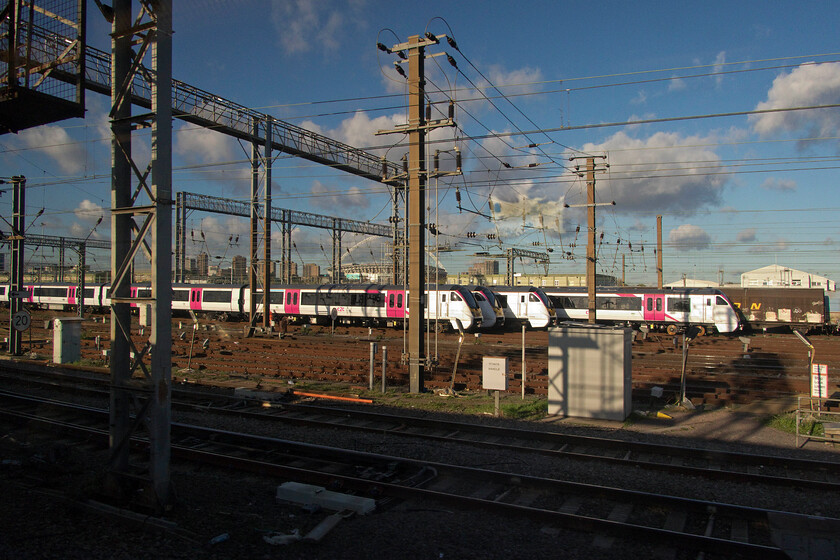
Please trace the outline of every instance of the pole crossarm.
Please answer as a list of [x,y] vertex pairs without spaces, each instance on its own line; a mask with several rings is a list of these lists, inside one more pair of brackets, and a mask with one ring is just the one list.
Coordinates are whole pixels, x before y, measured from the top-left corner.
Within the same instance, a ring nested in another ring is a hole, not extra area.
[[[332,229],[336,227],[343,232],[357,233],[390,238],[394,235],[394,227],[366,222],[345,219],[299,211],[272,207],[271,212],[271,221],[286,222],[295,225],[315,227],[325,229]],[[185,210],[198,210],[234,216],[249,217],[251,213],[251,203],[217,197],[186,192],[181,192]]]
[[[254,138],[254,120],[271,124],[271,148],[372,180],[384,182],[391,185],[401,185],[404,181],[394,178],[403,172],[401,166],[370,153],[288,123],[180,81],[172,79],[172,109],[174,118],[214,130],[220,133],[248,141],[264,142],[265,138]],[[92,91],[110,96],[111,86],[110,53],[88,46],[86,50],[85,87]],[[142,68],[134,76],[130,93],[133,104],[151,108],[151,88],[148,78],[155,76],[152,70]],[[59,78],[70,78],[59,73]]]

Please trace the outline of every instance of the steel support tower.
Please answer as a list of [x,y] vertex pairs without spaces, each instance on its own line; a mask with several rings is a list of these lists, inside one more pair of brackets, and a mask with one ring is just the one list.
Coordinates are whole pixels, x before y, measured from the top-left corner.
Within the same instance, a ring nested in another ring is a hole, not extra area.
[[[172,211],[171,174],[172,139],[172,0],[149,0],[141,2],[135,14],[130,0],[115,0],[113,8],[111,68],[112,183],[111,188],[111,357],[110,448],[109,489],[121,495],[134,492],[131,496],[160,511],[171,503],[170,460],[171,384],[171,232]],[[142,249],[146,252],[151,264],[151,297],[132,297],[130,285],[132,262]],[[131,304],[151,306],[151,333],[147,341],[139,347],[132,342]],[[151,128],[151,159],[146,166],[134,159],[132,149],[133,131],[145,128]],[[150,111],[134,114],[132,110],[133,86],[138,73],[142,73],[150,88]],[[149,438],[148,463],[132,464],[130,439],[141,431]],[[149,72],[142,67],[145,58],[150,58]]]

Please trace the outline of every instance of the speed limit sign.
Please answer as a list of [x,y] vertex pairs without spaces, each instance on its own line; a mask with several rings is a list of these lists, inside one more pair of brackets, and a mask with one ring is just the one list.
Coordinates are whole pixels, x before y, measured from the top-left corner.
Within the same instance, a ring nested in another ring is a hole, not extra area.
[[18,311],[12,315],[12,323],[13,327],[16,331],[21,332],[27,330],[30,326],[31,320],[31,316],[29,312],[25,309]]

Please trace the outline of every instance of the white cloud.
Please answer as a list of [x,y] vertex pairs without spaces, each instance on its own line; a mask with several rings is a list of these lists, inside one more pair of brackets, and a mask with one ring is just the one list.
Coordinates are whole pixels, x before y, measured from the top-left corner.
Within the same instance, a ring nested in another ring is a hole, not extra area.
[[200,223],[199,230],[192,233],[189,238],[189,242],[196,242],[196,253],[206,250],[211,257],[220,257],[224,255],[227,260],[235,254],[242,253],[247,251],[247,245],[250,234],[250,225],[248,219],[230,216],[222,218],[215,216],[205,216]]
[[235,156],[234,142],[230,137],[210,129],[187,124],[182,124],[175,132],[175,137],[174,153],[182,157],[189,164],[205,163],[219,163],[233,160]]
[[315,180],[311,188],[312,202],[313,206],[333,211],[337,209],[342,209],[345,211],[351,208],[366,208],[368,205],[368,200],[359,187],[328,187],[319,181]]
[[86,152],[84,146],[72,139],[62,127],[51,125],[46,125],[25,130],[19,133],[18,137],[25,147],[34,149],[47,155],[59,166],[64,173],[75,174],[82,172],[85,168],[86,160]]
[[[726,54],[724,50],[718,53],[714,62],[713,70],[716,74],[724,71],[726,59]],[[715,80],[716,86],[720,86],[723,80],[723,76],[719,74],[715,76]]]
[[76,217],[80,220],[93,224],[101,217],[105,217],[106,213],[103,207],[89,200],[85,199],[79,203],[79,204],[73,211]]
[[348,35],[356,31],[367,27],[367,18],[366,2],[358,0],[351,2],[335,2],[323,0],[285,0],[273,2],[271,17],[278,35],[279,43],[288,55],[320,50],[327,54],[337,51]]
[[[761,102],[755,107],[756,111],[840,103],[840,63],[834,62],[821,64],[809,63],[803,64],[789,73],[778,76],[768,92],[766,101]],[[782,132],[792,132],[813,137],[835,136],[840,124],[840,113],[836,109],[822,110],[793,111],[752,115],[750,119],[754,129],[759,135],[765,136]]]
[[[601,144],[585,144],[580,150],[585,153],[599,154],[608,153],[609,173],[598,175],[598,201],[610,200],[616,202],[615,211],[621,213],[639,210],[672,210],[694,212],[705,206],[719,204],[727,176],[719,173],[717,166],[720,159],[716,153],[703,145],[713,143],[714,139],[660,132],[643,139],[632,137],[623,132],[618,132]],[[685,163],[677,164],[673,162],[703,162],[702,167]]]
[[[380,130],[393,130],[397,125],[405,124],[405,116],[401,114],[385,115],[371,119],[367,113],[359,111],[349,118],[344,120],[336,129],[327,129],[311,121],[303,121],[299,126],[317,134],[323,135],[360,149],[367,149],[371,146],[388,144],[389,142],[401,140],[401,136],[397,134],[381,136],[376,136],[375,133]],[[389,160],[394,161],[398,160],[402,153],[395,155],[389,153]]]
[[670,231],[669,236],[669,240],[676,250],[682,251],[701,250],[709,248],[711,243],[711,236],[704,230],[697,226],[689,224],[684,224]]
[[761,188],[768,190],[779,191],[797,191],[797,184],[794,180],[788,179],[768,178],[762,183]]
[[[534,91],[537,83],[543,81],[543,76],[542,71],[538,68],[526,67],[510,70],[506,70],[497,65],[492,65],[488,71],[489,79],[493,85],[498,88],[504,88],[503,93],[508,94]],[[485,83],[484,86],[490,86]]]
[[682,91],[688,88],[685,80],[675,77],[668,82],[668,91],[671,92]]

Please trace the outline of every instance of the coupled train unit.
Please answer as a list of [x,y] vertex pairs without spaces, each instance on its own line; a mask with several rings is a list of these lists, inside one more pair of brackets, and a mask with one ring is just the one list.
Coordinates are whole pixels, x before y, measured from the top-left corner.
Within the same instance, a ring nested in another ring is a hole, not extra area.
[[[426,291],[425,319],[437,321],[454,329],[473,330],[522,325],[538,329],[562,322],[583,322],[588,320],[588,297],[586,287],[482,286],[440,285]],[[696,288],[599,287],[596,298],[597,322],[638,328],[643,325],[675,334],[695,324],[704,332],[732,333],[739,331],[743,325],[736,308],[728,297],[718,289]],[[272,285],[270,292],[270,312],[296,321],[327,322],[334,320],[376,325],[400,323],[408,316],[408,291],[402,286],[370,284],[327,284],[323,285]],[[249,313],[251,302],[250,288],[244,285],[200,284],[172,284],[172,309],[176,312],[194,312],[222,320],[245,317]],[[65,308],[79,305],[78,286],[67,284],[38,284],[24,286],[29,304],[52,308]],[[102,310],[111,304],[108,295],[110,285],[86,286],[84,294],[84,306]],[[132,285],[131,297],[149,297],[151,290],[148,285]],[[8,301],[8,285],[0,285],[0,301]],[[255,302],[257,310],[262,311],[262,300]]]
[[[672,335],[682,331],[691,326],[697,326],[701,333],[708,332],[731,333],[738,331],[742,327],[737,311],[731,301],[719,289],[705,288],[667,288],[623,287],[598,287],[596,293],[596,319],[598,323],[626,325],[635,328],[645,325],[657,330],[663,330]],[[561,288],[542,288],[553,303],[559,321],[587,321],[589,314],[587,287],[565,287]]]

